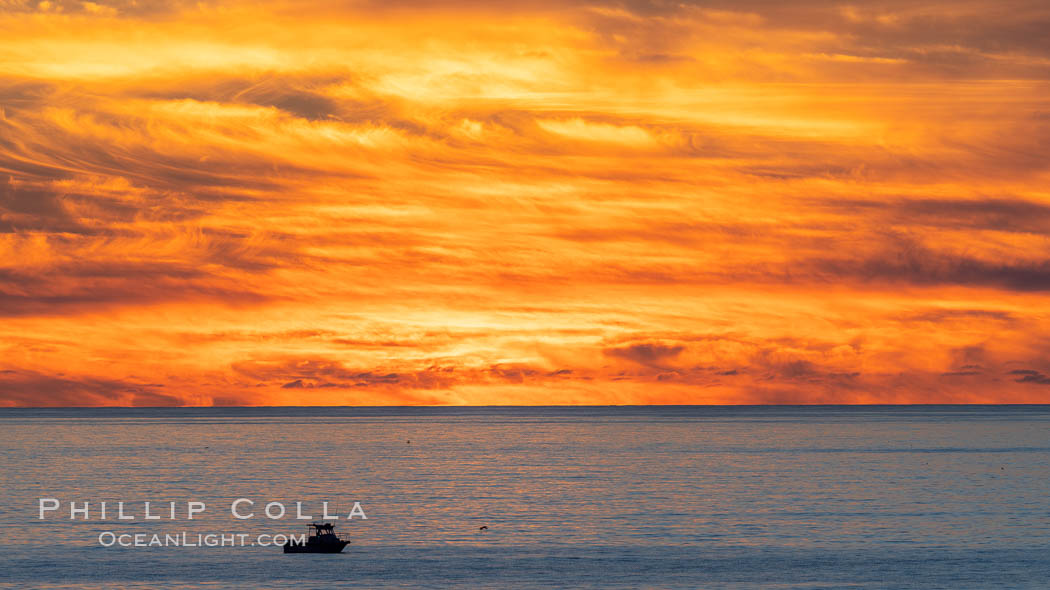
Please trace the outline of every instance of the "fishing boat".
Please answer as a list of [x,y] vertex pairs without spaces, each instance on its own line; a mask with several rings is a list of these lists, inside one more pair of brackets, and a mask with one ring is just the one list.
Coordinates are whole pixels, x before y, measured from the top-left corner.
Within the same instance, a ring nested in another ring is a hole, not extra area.
[[351,541],[347,538],[341,537],[333,532],[334,526],[330,523],[312,523],[307,525],[308,533],[305,543],[290,539],[284,544],[283,549],[284,553],[340,553]]

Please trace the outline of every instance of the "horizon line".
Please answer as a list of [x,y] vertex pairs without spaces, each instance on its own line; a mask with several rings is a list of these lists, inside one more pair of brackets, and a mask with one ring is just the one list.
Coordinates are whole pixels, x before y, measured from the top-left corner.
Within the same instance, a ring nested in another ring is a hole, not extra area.
[[0,406],[0,410],[77,410],[122,409],[154,410],[163,409],[240,409],[256,408],[260,409],[337,408],[379,409],[384,408],[417,408],[421,409],[452,408],[755,408],[812,407],[980,407],[1002,406],[1023,407],[1050,407],[1050,403],[989,403],[831,403],[753,404],[512,404],[452,404],[430,405],[417,404],[407,405],[250,405],[122,406],[109,405],[97,406]]

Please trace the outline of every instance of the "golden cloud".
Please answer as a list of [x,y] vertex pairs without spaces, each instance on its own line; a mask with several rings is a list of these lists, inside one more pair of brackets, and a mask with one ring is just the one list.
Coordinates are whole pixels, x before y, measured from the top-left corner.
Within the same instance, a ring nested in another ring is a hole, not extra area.
[[569,3],[231,3],[14,1],[0,6],[0,405],[807,403],[1047,402],[1044,308],[1050,291],[1050,197],[1045,152],[1050,133],[1048,11],[1025,3],[989,14],[970,4],[890,2],[828,11],[826,3]]

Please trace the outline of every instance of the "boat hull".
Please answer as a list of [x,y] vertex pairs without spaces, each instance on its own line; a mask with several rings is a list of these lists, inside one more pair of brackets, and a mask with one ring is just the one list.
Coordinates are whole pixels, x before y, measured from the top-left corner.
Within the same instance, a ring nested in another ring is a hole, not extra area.
[[329,543],[314,543],[300,544],[288,542],[284,546],[284,553],[340,553],[349,542],[343,541],[337,541]]

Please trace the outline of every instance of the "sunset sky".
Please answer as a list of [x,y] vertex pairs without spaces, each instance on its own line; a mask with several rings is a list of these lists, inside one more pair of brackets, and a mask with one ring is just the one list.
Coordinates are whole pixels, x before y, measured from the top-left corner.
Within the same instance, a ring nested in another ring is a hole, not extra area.
[[227,2],[0,0],[0,406],[781,403],[1050,403],[1050,3],[1039,1],[709,2],[608,1]]

